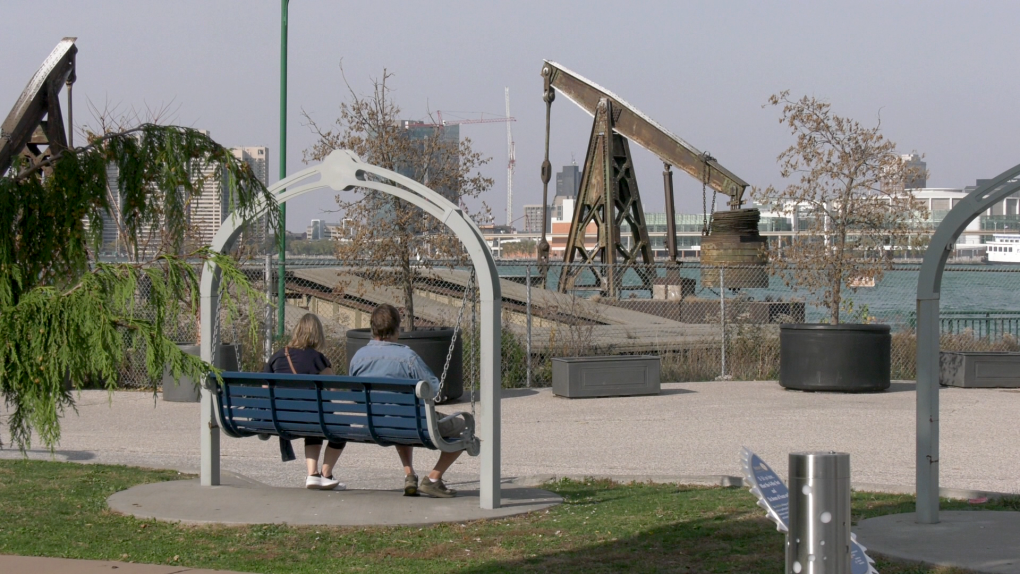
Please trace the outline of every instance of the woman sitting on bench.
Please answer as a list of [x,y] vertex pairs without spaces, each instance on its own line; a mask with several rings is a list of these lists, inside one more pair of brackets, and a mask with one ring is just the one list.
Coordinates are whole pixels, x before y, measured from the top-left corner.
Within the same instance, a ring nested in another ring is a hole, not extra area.
[[[323,327],[316,315],[308,313],[303,316],[295,327],[288,345],[271,356],[263,370],[267,373],[310,374],[334,375],[329,359],[318,350],[325,342]],[[309,489],[332,490],[344,490],[346,485],[333,478],[333,469],[347,442],[329,442],[325,450],[321,472],[318,466],[319,457],[323,439],[306,437],[304,443],[307,472],[305,487]],[[294,460],[288,441],[281,440],[281,450],[291,453],[285,460]]]

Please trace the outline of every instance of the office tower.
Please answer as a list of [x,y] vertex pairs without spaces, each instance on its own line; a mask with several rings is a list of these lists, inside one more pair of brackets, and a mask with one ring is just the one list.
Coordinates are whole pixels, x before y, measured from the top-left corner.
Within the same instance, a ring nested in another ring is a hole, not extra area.
[[540,233],[543,231],[542,226],[542,205],[524,205],[524,233]]
[[926,177],[927,175],[926,164],[917,153],[900,155],[907,172],[907,177],[904,183],[905,189],[921,189],[927,187]]

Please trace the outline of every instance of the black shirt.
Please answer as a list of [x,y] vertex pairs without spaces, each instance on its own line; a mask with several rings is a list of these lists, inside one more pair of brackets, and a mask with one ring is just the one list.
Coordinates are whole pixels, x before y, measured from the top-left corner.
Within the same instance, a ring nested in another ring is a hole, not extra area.
[[[264,373],[305,374],[317,375],[327,368],[331,368],[331,363],[327,357],[315,349],[304,349],[292,347],[287,347],[273,354],[263,369]],[[284,350],[289,350],[290,359],[294,367],[294,371],[292,371]]]

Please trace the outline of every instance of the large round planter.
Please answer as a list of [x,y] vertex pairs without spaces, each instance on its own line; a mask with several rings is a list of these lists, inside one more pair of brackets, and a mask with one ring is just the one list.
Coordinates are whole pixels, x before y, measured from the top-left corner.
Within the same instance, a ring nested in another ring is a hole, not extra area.
[[853,324],[783,324],[780,329],[780,385],[788,389],[807,391],[874,392],[886,390],[890,387],[891,364],[891,338],[889,325]]
[[[173,402],[201,402],[201,385],[192,380],[190,376],[182,375],[177,382],[167,368],[162,376],[162,397],[164,401]],[[218,355],[217,365],[220,369],[230,371],[238,371],[240,363],[240,347],[235,345],[221,345]],[[200,346],[195,345],[177,344],[178,348],[189,355],[200,356]]]
[[[453,334],[453,329],[442,328],[417,330],[409,332],[400,332],[398,342],[409,347],[418,354],[437,377],[441,377]],[[463,394],[462,333],[458,337],[453,351],[447,376],[444,383],[441,396],[437,398],[437,402],[446,402],[460,398]],[[348,373],[351,359],[358,350],[366,345],[372,338],[371,329],[354,329],[347,331],[346,349],[348,361]]]

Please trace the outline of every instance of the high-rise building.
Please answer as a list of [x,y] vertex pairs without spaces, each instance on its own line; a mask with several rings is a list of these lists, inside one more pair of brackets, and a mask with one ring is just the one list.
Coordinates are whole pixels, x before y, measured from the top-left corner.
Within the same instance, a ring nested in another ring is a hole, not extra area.
[[901,159],[907,171],[907,177],[904,183],[905,189],[921,189],[927,187],[926,182],[927,173],[926,164],[917,153],[906,154],[901,155]]
[[561,171],[556,174],[556,191],[551,208],[550,221],[559,220],[570,220],[573,216],[572,212],[573,208],[574,200],[578,194],[581,181],[581,172],[577,165],[564,166]]
[[[209,245],[228,215],[231,207],[230,187],[221,166],[203,165],[196,167],[192,177],[199,178],[199,194],[187,199],[188,239],[198,245]],[[108,198],[111,209],[102,216],[103,226],[102,251],[107,253],[126,254],[126,248],[120,235],[123,225],[123,197],[119,189],[119,169],[114,163],[107,166]],[[268,148],[263,146],[232,148],[234,156],[248,163],[256,176],[263,184],[268,186]],[[151,255],[161,249],[159,229],[139,229],[137,241],[140,256]]]
[[[233,202],[230,193],[230,185],[221,166],[203,165],[196,168],[200,171],[194,175],[200,178],[200,194],[189,199],[188,220],[191,239],[200,245],[209,245],[223,222],[231,212]],[[234,156],[249,164],[255,175],[264,185],[268,185],[268,148],[263,146],[231,148]],[[261,224],[254,227],[261,230]]]
[[269,178],[268,175],[268,148],[264,146],[257,146],[253,147],[238,147],[231,150],[235,157],[248,163],[255,175],[262,183],[268,187]]
[[[432,158],[438,161],[447,161],[459,166],[459,125],[441,126],[406,120],[402,120],[400,126],[411,141],[418,143],[419,151],[423,151],[427,140],[431,138],[438,138],[442,142],[449,145],[449,150],[455,150],[453,154],[444,158]],[[423,183],[455,204],[459,202],[459,190],[445,186],[436,188],[424,181]],[[397,172],[413,179],[416,175],[415,170],[409,166],[398,166]]]
[[526,233],[540,233],[543,231],[542,226],[542,217],[543,205],[524,205],[524,220],[523,231]]
[[579,190],[581,175],[579,167],[576,165],[563,166],[561,171],[556,174],[556,198],[563,197],[568,197],[572,198],[576,197]]

